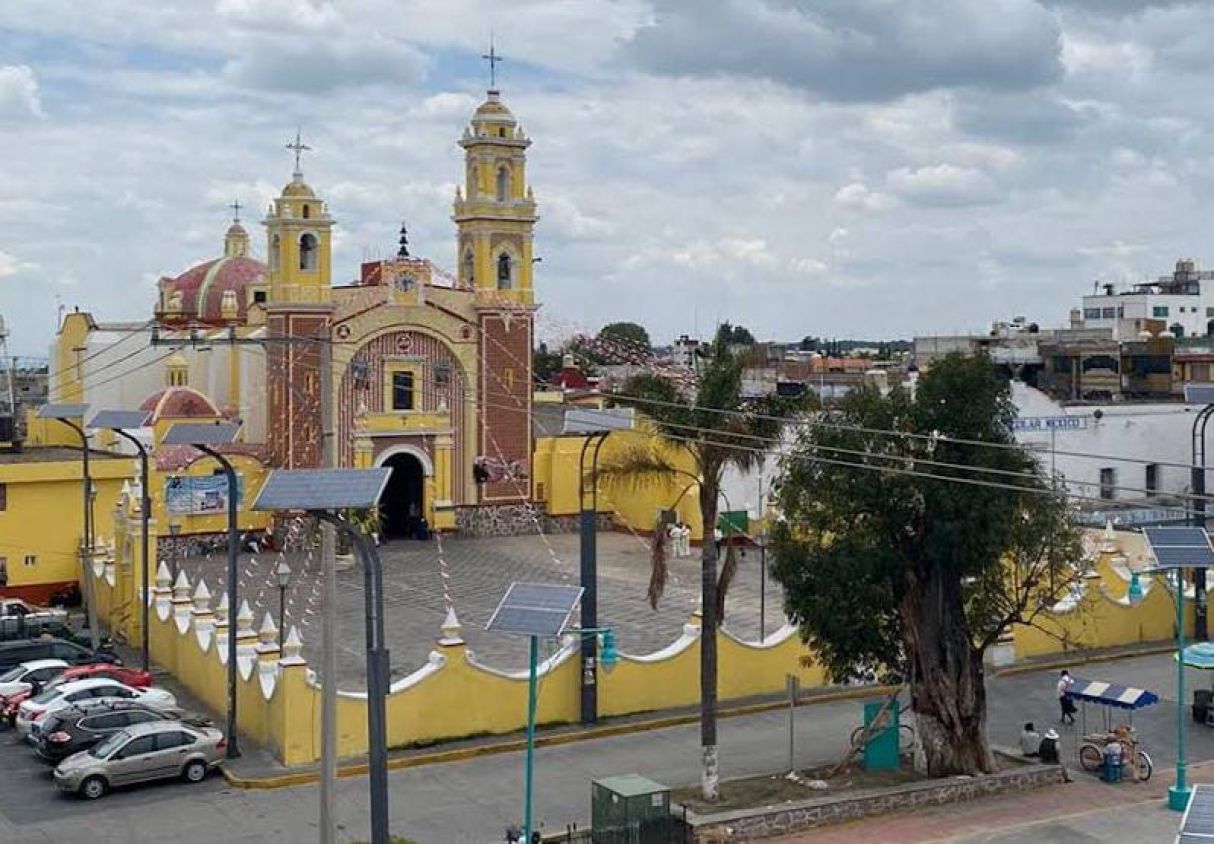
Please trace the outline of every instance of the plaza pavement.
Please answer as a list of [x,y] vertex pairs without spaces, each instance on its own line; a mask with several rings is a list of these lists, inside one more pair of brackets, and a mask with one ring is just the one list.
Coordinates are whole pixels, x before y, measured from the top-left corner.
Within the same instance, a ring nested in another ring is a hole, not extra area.
[[[47,774],[23,749],[0,742],[0,840],[36,844],[94,842],[297,842],[315,841],[316,786],[302,786],[271,791],[234,790],[217,777],[195,787],[175,783],[120,792],[91,805],[55,794]],[[1157,810],[1174,756],[1172,749],[1171,663],[1165,654],[1075,668],[1078,674],[1116,681],[1135,681],[1161,694],[1164,702],[1135,716],[1141,739],[1156,761],[1156,776],[1149,784],[1106,786],[1082,775],[1062,787],[823,830],[798,840],[829,841],[1168,841],[1180,816]],[[392,830],[424,844],[482,844],[503,840],[503,829],[520,818],[522,754],[509,753],[391,772],[389,778]],[[536,813],[547,831],[563,829],[566,823],[588,823],[590,779],[635,771],[673,787],[698,781],[698,728],[695,724],[540,749],[536,757]],[[728,778],[778,771],[787,752],[787,716],[779,711],[724,719],[720,726],[722,776]],[[1048,725],[1056,710],[1052,670],[989,678],[990,730],[993,741],[1009,745],[1026,717]],[[796,723],[797,763],[802,767],[838,760],[851,728],[860,720],[861,702],[852,700],[800,707]],[[340,779],[338,813],[346,842],[369,837],[366,778]],[[1214,761],[1214,730],[1192,729],[1187,750],[1193,763]],[[1194,779],[1214,781],[1214,764],[1193,767]],[[1074,753],[1074,729],[1064,729],[1064,750]]]
[[[448,590],[468,644],[481,662],[498,669],[523,670],[527,663],[527,647],[521,638],[489,635],[484,628],[502,595],[514,580],[577,584],[579,567],[579,534],[554,534],[485,539],[442,539],[441,545],[448,575]],[[599,624],[615,629],[620,650],[637,656],[659,650],[676,640],[698,606],[699,558],[672,559],[665,595],[656,611],[645,601],[650,569],[647,540],[627,532],[603,532],[598,539],[599,595]],[[423,666],[439,637],[446,610],[437,541],[397,540],[379,548],[384,572],[385,625],[394,681]],[[339,627],[339,681],[342,689],[365,688],[365,598],[362,568],[338,573]],[[288,560],[296,576],[288,592],[287,621],[299,626],[304,642],[304,654],[313,668],[320,669],[321,603],[318,560],[293,553]],[[727,598],[725,628],[745,640],[758,640],[760,627],[759,554],[753,550],[739,560],[739,570]],[[265,611],[277,619],[279,595],[272,576],[280,555],[241,556],[241,594],[251,602],[258,626]],[[192,581],[203,573],[213,594],[218,595],[224,581],[225,557],[220,553],[210,558],[192,558],[183,564]],[[784,623],[780,588],[768,577],[765,630],[769,635]]]

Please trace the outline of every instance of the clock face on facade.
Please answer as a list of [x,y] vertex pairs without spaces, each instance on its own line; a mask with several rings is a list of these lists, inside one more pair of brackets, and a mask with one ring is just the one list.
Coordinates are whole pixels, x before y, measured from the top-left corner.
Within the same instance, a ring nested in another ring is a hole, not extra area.
[[401,334],[396,341],[396,348],[398,353],[407,354],[412,350],[413,341],[411,335],[407,334]]
[[397,289],[401,291],[411,290],[416,285],[416,281],[412,275],[407,272],[397,276],[396,283]]

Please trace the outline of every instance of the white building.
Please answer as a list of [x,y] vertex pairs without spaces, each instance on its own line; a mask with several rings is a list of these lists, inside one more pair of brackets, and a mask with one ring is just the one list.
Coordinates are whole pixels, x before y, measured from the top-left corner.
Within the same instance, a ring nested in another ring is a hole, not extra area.
[[1160,324],[1177,336],[1205,336],[1214,334],[1214,272],[1197,270],[1195,262],[1189,259],[1177,261],[1173,274],[1154,281],[1135,285],[1130,291],[1116,292],[1112,284],[1102,285],[1102,292],[1083,297],[1082,311],[1078,315],[1079,324],[1085,328],[1111,328],[1115,339],[1135,339],[1142,330],[1151,330],[1150,322]]

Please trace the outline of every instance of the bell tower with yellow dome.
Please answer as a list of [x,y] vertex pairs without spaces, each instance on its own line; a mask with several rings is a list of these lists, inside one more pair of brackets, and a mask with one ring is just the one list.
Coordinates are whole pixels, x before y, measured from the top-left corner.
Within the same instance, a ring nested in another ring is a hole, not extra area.
[[465,176],[463,189],[457,187],[452,217],[458,228],[459,279],[461,283],[490,298],[506,299],[521,304],[533,304],[532,261],[533,228],[537,220],[535,199],[526,178],[526,151],[531,142],[508,108],[503,104],[498,90],[490,87],[485,101],[476,110],[459,143],[465,151]]
[[263,223],[267,231],[268,280],[265,305],[267,332],[266,344],[268,403],[268,443],[272,465],[283,468],[313,468],[321,465],[320,386],[320,344],[330,342],[333,310],[331,280],[331,234],[333,222],[324,203],[304,180],[300,163],[301,152],[309,150],[297,134],[294,142],[285,146],[296,154],[292,180],[272,204]]

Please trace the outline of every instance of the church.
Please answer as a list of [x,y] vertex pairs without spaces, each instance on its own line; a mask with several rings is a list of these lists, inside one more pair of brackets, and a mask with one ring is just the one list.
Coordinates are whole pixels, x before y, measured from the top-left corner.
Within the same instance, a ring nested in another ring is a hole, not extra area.
[[[153,448],[159,473],[183,470],[202,457],[191,449],[159,445],[170,422],[239,419],[242,440],[225,448],[264,469],[323,466],[323,410],[328,396],[337,466],[393,468],[381,506],[381,528],[387,537],[417,534],[421,528],[481,533],[508,513],[529,512],[532,490],[533,234],[538,215],[525,167],[530,138],[492,87],[459,138],[466,170],[452,202],[459,267],[454,275],[410,252],[403,227],[396,257],[362,263],[356,279],[334,285],[332,260],[333,210],[304,176],[301,139],[287,145],[295,154],[295,171],[263,217],[266,262],[253,258],[250,235],[236,214],[224,237],[222,255],[159,281],[157,299],[147,321],[102,324],[80,310],[63,318],[54,349],[52,394],[57,401],[87,403],[94,409],[140,407],[151,415],[144,436]],[[193,533],[186,512],[182,533]]]

